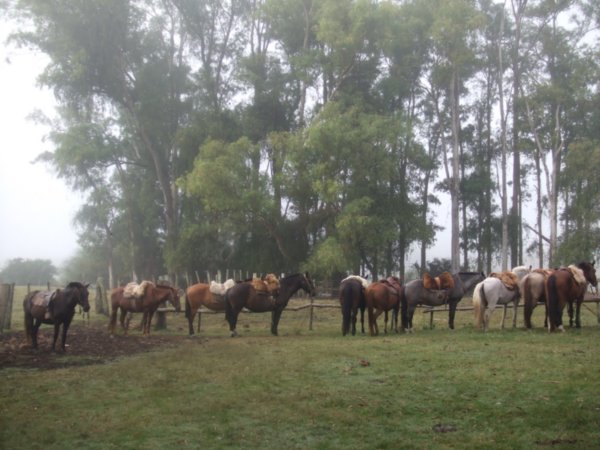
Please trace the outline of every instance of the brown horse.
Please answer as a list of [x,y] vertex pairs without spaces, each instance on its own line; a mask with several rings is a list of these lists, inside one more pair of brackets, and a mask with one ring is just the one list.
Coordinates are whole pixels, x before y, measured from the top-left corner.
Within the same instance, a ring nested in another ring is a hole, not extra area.
[[49,291],[33,291],[26,296],[23,302],[25,329],[28,342],[33,348],[37,348],[37,342],[38,330],[42,323],[54,325],[54,333],[52,347],[52,351],[55,351],[55,347],[59,332],[60,327],[62,324],[62,333],[61,350],[66,351],[66,345],[67,332],[74,315],[74,311],[77,304],[83,307],[84,312],[88,312],[90,308],[88,297],[89,297],[88,286],[78,282],[71,282],[64,288],[53,292]]
[[164,285],[157,285],[148,281],[143,281],[140,286],[146,285],[143,294],[139,297],[127,297],[125,294],[125,287],[119,287],[112,290],[111,295],[111,300],[112,312],[109,327],[111,335],[114,335],[118,310],[121,309],[120,322],[125,334],[127,334],[129,325],[130,317],[125,323],[125,316],[129,313],[143,313],[142,326],[142,331],[143,335],[149,335],[152,318],[160,303],[165,301],[169,301],[179,313],[180,305],[179,290],[170,286]]
[[238,283],[226,292],[226,318],[230,326],[230,332],[232,337],[237,336],[236,327],[239,314],[244,307],[253,312],[267,312],[271,311],[271,333],[278,336],[278,324],[284,309],[287,305],[290,299],[298,290],[302,289],[311,296],[315,296],[315,287],[308,273],[297,273],[285,277],[279,280],[279,290],[272,293],[273,294],[263,291],[257,291],[251,282]]
[[185,303],[185,314],[188,321],[190,336],[194,335],[194,329],[193,324],[196,314],[198,314],[198,332],[200,331],[201,313],[199,309],[203,306],[210,310],[217,312],[224,312],[226,307],[224,291],[222,295],[212,292],[209,284],[199,283],[191,286],[186,290]]
[[388,311],[392,311],[392,329],[398,333],[398,325],[397,320],[399,309],[401,291],[402,287],[398,278],[394,277],[390,277],[387,279],[378,281],[369,285],[365,291],[366,306],[368,311],[369,329],[371,337],[379,334],[377,318],[385,311],[384,330],[387,334]]
[[350,332],[354,335],[356,334],[356,323],[359,309],[361,313],[361,319],[362,331],[364,334],[364,311],[366,307],[365,289],[368,283],[366,279],[358,276],[350,276],[341,281],[339,291],[339,298],[342,314],[342,334],[344,336]]
[[569,304],[569,309],[572,313],[573,303],[576,302],[576,313],[575,324],[577,328],[581,327],[580,316],[580,310],[587,287],[588,283],[597,286],[597,280],[595,272],[594,262],[582,262],[572,267],[556,269],[547,279],[546,285],[547,324],[549,332],[557,329],[564,331],[562,320],[562,315],[565,305]]

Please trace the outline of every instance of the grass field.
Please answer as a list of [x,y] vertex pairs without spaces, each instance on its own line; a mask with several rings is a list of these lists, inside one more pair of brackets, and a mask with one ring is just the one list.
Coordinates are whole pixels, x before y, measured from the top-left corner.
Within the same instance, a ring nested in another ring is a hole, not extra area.
[[[522,329],[522,309],[518,329],[499,330],[500,311],[494,313],[492,330],[485,334],[473,328],[471,312],[458,313],[456,331],[446,329],[447,315],[436,314],[434,330],[428,328],[428,314],[415,313],[415,333],[378,336],[341,336],[339,309],[317,310],[312,331],[308,331],[308,310],[283,312],[279,337],[269,336],[269,314],[242,314],[238,326],[241,337],[230,339],[222,315],[204,316],[199,337],[186,338],[187,326],[183,314],[169,317],[167,331],[156,332],[147,339],[166,334],[180,336],[175,348],[163,348],[98,364],[47,371],[6,368],[0,371],[0,448],[163,448],[321,448],[375,449],[380,448],[598,448],[600,440],[600,331],[593,313],[583,308],[583,329],[551,334],[541,328],[543,311],[537,307],[533,321],[539,327],[530,332]],[[17,300],[12,325],[22,328]],[[108,322],[106,318],[91,316],[91,326]],[[85,327],[78,316],[73,326]],[[74,358],[67,353],[55,358]]]

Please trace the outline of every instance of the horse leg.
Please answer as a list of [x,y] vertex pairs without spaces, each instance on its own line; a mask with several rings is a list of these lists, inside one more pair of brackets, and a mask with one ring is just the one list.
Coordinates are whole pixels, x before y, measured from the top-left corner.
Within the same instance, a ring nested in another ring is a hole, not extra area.
[[277,336],[278,334],[278,324],[280,320],[282,313],[283,309],[282,308],[278,308],[274,310],[273,309],[271,316],[271,331],[272,335]]
[[111,337],[114,336],[115,329],[117,318],[118,307],[117,307],[113,305],[113,306],[109,323],[109,330]]
[[60,323],[59,322],[55,322],[54,326],[54,330],[53,341],[51,349],[52,352],[55,352],[55,346],[58,336],[60,327]]
[[62,338],[61,345],[63,352],[66,351],[67,332],[70,326],[71,320],[67,320],[63,323],[62,332]]
[[506,316],[507,316],[507,309],[508,305],[506,304],[504,304],[503,307],[503,312],[501,324],[501,329],[504,329]]
[[513,303],[513,316],[512,325],[513,329],[516,328],[517,322],[518,303],[518,297]]
[[189,335],[192,336],[194,335],[194,327],[193,325],[197,310],[198,309],[191,309],[187,314],[188,323],[189,331]]
[[32,328],[32,346],[35,350],[36,349],[38,345],[38,332],[41,325],[41,320],[37,319],[36,318]]
[[449,319],[448,324],[450,329],[454,330],[454,322],[456,310],[458,302],[450,302],[449,305]]
[[229,320],[228,319],[230,326],[230,336],[233,337],[237,336],[238,334],[236,330],[238,317],[240,312],[241,311],[233,310],[230,315]]
[[532,328],[531,319],[533,311],[534,306],[534,302],[526,299],[524,305],[524,320],[526,328],[530,329]]
[[385,311],[384,318],[384,334],[387,334],[388,315],[388,311]]
[[569,300],[567,304],[569,320],[569,327],[571,327],[572,328],[574,324],[574,315],[573,300]]
[[580,316],[581,308],[583,300],[583,295],[582,297],[577,299],[576,302],[576,311],[575,324],[576,328],[581,328],[581,323]]

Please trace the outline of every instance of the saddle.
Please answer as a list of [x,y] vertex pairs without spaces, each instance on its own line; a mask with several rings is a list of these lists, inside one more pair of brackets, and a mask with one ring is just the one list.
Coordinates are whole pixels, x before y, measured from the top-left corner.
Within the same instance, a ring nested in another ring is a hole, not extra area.
[[399,278],[392,276],[379,280],[380,283],[384,284],[392,295],[399,295],[401,290],[401,282]]
[[551,269],[544,269],[538,268],[540,269],[536,269],[532,270],[532,273],[537,273],[543,275],[545,279],[546,278],[551,274],[552,274],[553,270]]
[[587,280],[586,279],[583,271],[578,267],[574,265],[569,265],[567,268],[571,273],[574,279],[579,285],[583,286],[587,284]]
[[432,277],[429,273],[425,272],[423,276],[423,285],[425,289],[432,290],[449,290],[455,287],[454,279],[449,272],[445,271],[437,277]]
[[347,281],[352,280],[358,281],[365,289],[369,286],[369,282],[365,278],[355,275],[350,275],[342,280],[340,284],[341,284]]
[[254,278],[250,281],[252,285],[259,295],[272,295],[278,291],[280,287],[279,281],[274,274],[271,273],[261,278]]
[[56,290],[54,291],[40,291],[34,294],[31,300],[31,306],[36,307],[45,308],[44,320],[53,320],[53,303],[56,297],[60,290]]
[[152,282],[148,281],[144,281],[140,284],[135,282],[131,282],[126,285],[124,289],[123,294],[124,298],[131,298],[138,299],[143,297],[146,291],[149,286],[155,286]]
[[504,271],[502,272],[492,272],[488,277],[494,277],[499,279],[504,285],[507,289],[513,291],[518,289],[518,284],[519,280],[516,274],[510,271]]

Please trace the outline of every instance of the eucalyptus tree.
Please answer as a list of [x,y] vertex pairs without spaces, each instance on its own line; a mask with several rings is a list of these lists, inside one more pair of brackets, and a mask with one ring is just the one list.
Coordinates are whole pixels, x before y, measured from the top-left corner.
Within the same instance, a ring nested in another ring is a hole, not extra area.
[[56,0],[49,1],[24,0],[16,2],[16,12],[32,24],[32,31],[21,31],[16,35],[23,43],[36,47],[49,56],[50,61],[39,81],[53,89],[60,104],[74,108],[94,110],[96,114],[116,118],[117,133],[130,139],[136,162],[146,168],[146,176],[155,181],[159,189],[162,220],[160,226],[166,244],[176,242],[179,223],[179,193],[175,186],[178,151],[176,143],[176,133],[185,121],[189,110],[188,67],[184,60],[187,41],[181,23],[182,19],[170,2],[144,2],[117,0],[104,0],[95,2]]
[[[459,206],[460,186],[461,96],[466,81],[473,75],[475,59],[476,34],[482,23],[482,18],[475,7],[473,2],[468,0],[432,1],[434,9],[434,20],[430,30],[433,46],[433,50],[438,58],[436,64],[432,69],[435,73],[434,79],[444,86],[450,114],[450,144],[443,147],[451,147],[451,159],[445,159],[445,165],[447,185],[451,198],[451,258],[453,271],[458,271],[460,264],[460,245]],[[447,164],[451,164],[451,170]]]

